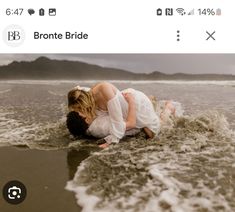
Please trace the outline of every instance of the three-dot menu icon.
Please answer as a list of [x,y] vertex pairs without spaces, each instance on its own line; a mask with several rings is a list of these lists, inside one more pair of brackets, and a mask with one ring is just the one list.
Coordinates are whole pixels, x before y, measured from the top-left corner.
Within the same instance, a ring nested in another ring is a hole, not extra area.
[[177,40],[179,43],[180,39],[180,30],[177,30]]

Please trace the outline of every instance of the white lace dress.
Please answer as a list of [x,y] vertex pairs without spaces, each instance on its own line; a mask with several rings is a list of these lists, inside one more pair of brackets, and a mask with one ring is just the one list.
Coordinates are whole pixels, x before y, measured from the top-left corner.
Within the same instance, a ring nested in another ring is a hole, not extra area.
[[[142,92],[134,89],[129,88],[122,91],[122,93],[118,90],[116,93],[115,97],[108,101],[107,105],[108,111],[97,111],[97,117],[92,123],[87,131],[87,133],[99,138],[104,138],[107,143],[118,143],[120,139],[124,137],[124,135],[129,134],[134,134],[140,130],[137,130],[143,128],[148,127],[156,136],[160,130],[160,120],[158,115],[155,111],[152,103],[148,97]],[[137,131],[135,130],[131,130],[126,132],[126,125],[125,120],[127,119],[128,111],[128,104],[122,94],[127,92],[132,93],[133,97],[134,96],[136,108],[136,125]]]

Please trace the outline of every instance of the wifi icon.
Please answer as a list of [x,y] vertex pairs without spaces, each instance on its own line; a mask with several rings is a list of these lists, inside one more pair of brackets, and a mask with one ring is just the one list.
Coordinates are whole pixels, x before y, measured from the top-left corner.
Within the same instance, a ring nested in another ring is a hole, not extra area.
[[182,16],[186,14],[185,10],[182,8],[177,8],[176,11],[180,14],[178,15],[182,15]]

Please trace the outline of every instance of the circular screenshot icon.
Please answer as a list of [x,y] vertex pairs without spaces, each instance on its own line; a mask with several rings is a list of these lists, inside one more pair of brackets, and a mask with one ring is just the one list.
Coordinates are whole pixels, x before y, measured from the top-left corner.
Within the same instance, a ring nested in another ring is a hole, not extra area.
[[27,191],[25,185],[19,181],[15,180],[14,181],[10,181],[4,185],[3,190],[3,196],[6,201],[11,204],[19,204],[25,200],[27,193]]

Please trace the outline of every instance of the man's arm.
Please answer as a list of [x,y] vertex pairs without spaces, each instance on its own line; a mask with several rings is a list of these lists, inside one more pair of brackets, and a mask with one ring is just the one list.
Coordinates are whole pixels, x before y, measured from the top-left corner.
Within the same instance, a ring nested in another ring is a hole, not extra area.
[[154,136],[154,134],[149,128],[145,127],[143,128],[145,133],[148,137],[149,138],[153,138]]

